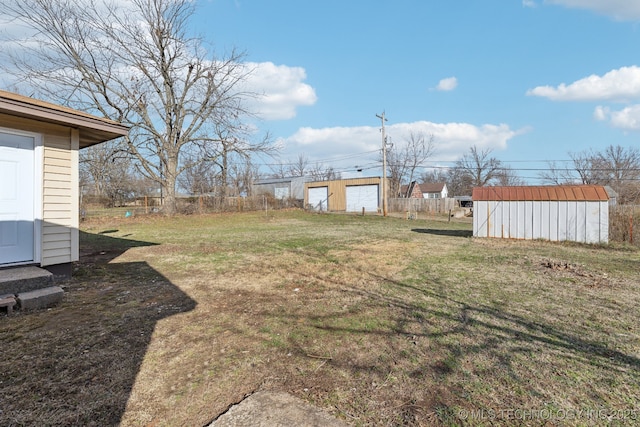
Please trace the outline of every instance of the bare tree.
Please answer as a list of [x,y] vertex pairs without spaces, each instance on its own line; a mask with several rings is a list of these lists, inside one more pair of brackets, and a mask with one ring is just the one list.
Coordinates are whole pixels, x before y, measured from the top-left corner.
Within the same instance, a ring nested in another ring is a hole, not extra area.
[[479,150],[475,145],[470,148],[468,153],[462,156],[455,164],[454,171],[450,176],[456,180],[453,186],[456,195],[470,195],[473,187],[478,187],[490,185],[495,182],[501,172],[504,168],[499,160],[490,156],[492,150],[488,149]]
[[216,175],[213,162],[192,161],[190,157],[186,157],[186,162],[192,165],[192,166],[183,171],[179,177],[179,183],[180,187],[189,193],[194,194],[204,194],[212,192],[215,187]]
[[456,167],[452,167],[447,170],[447,177],[446,181],[450,197],[453,196],[471,196],[471,191],[472,187],[467,175],[465,174],[463,170]]
[[565,166],[560,166],[556,161],[549,161],[548,164],[548,169],[541,171],[538,175],[540,179],[544,182],[548,184],[557,185],[563,185],[570,184],[575,182],[576,178],[571,169]]
[[89,193],[107,200],[109,205],[114,206],[122,203],[127,199],[134,196],[133,182],[134,178],[132,159],[122,147],[122,141],[110,141],[101,145],[89,147],[80,151],[80,176],[84,193]]
[[591,150],[573,153],[569,153],[571,160],[570,166],[559,168],[551,161],[549,170],[541,172],[540,177],[546,181],[557,185],[578,183],[583,184],[591,184],[608,185],[618,193],[618,200],[620,204],[635,203],[640,199],[640,150],[634,147],[630,148],[610,145],[602,151],[595,151]]
[[239,196],[243,195],[250,196],[253,182],[259,177],[258,167],[251,163],[250,159],[246,159],[244,163],[238,162],[234,162],[231,167],[229,172],[230,188],[234,196]]
[[[201,157],[216,167],[215,175],[217,194],[220,197],[227,197],[229,189],[233,187],[231,180],[230,170],[236,162],[241,165],[250,164],[250,159],[253,154],[257,155],[262,154],[270,155],[275,153],[275,149],[272,145],[268,133],[261,141],[249,142],[250,134],[249,127],[240,122],[234,123],[231,119],[214,125],[214,133],[217,137],[218,142],[205,145],[204,148],[200,147]],[[240,170],[244,167],[240,165]]]
[[496,172],[495,177],[495,181],[496,185],[503,186],[518,186],[525,185],[525,181],[521,178],[513,168],[507,166],[503,166],[500,170]]
[[390,184],[390,194],[399,195],[402,182],[412,182],[416,174],[416,170],[429,158],[435,153],[435,142],[433,135],[416,134],[412,132],[407,140],[402,144],[398,146],[394,145],[387,151],[387,162]]
[[640,198],[640,151],[637,147],[626,148],[619,146],[610,145],[602,151],[595,154],[593,162],[596,166],[598,170],[598,176],[601,184],[611,186],[618,194],[620,204],[637,203]]
[[309,160],[303,153],[299,153],[297,157],[288,167],[289,176],[297,177],[304,176],[308,172],[309,166]]
[[335,170],[332,166],[326,166],[321,163],[317,163],[309,170],[308,174],[313,180],[318,181],[327,181],[341,179],[341,174]]
[[596,158],[592,152],[583,151],[581,152],[575,152],[569,153],[573,163],[573,169],[578,175],[579,180],[581,184],[595,184],[599,181],[598,172],[594,163],[595,158]]
[[242,83],[250,71],[241,62],[243,55],[234,50],[223,58],[208,53],[200,39],[188,35],[189,21],[194,13],[195,2],[188,0],[132,0],[128,2],[96,2],[92,0],[63,1],[51,0],[20,0],[0,3],[0,12],[34,29],[37,35],[37,42],[25,41],[22,47],[29,55],[16,51],[10,52],[4,67],[5,72],[15,73],[23,83],[36,88],[45,96],[132,126],[126,141],[128,150],[137,160],[141,173],[160,184],[166,197],[166,211],[171,214],[176,211],[175,198],[176,182],[181,172],[195,165],[181,163],[181,154],[195,146],[208,150],[209,145],[221,143],[220,138],[212,129],[213,125],[233,129],[240,118],[249,115],[242,102],[251,94],[241,91]]
[[448,169],[442,168],[437,168],[425,171],[420,175],[419,180],[423,183],[438,183],[447,182],[448,178]]

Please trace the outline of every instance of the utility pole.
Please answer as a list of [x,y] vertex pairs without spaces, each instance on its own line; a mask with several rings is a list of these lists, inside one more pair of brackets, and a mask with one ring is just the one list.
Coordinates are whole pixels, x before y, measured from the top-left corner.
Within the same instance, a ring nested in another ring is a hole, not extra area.
[[382,126],[381,130],[382,136],[382,144],[383,166],[383,173],[382,192],[383,216],[387,217],[387,193],[386,162],[386,146],[385,123],[387,120],[385,117],[385,112],[383,111],[381,115],[376,114],[376,118],[377,117],[381,119]]

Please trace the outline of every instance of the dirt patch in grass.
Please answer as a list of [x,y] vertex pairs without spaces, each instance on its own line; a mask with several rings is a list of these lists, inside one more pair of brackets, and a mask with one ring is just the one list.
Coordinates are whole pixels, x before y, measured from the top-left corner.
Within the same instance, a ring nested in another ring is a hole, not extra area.
[[[0,318],[0,340],[8,344],[3,351],[0,424],[31,425],[204,425],[257,389],[285,391],[301,398],[354,425],[483,425],[598,424],[584,413],[623,415],[638,407],[640,392],[640,329],[637,322],[640,290],[637,274],[640,256],[637,250],[535,242],[500,241],[469,238],[470,224],[342,215],[314,215],[293,211],[284,213],[201,216],[85,222],[81,244],[83,256],[67,284],[64,304],[49,310]],[[583,410],[581,417],[566,418],[567,412]]]

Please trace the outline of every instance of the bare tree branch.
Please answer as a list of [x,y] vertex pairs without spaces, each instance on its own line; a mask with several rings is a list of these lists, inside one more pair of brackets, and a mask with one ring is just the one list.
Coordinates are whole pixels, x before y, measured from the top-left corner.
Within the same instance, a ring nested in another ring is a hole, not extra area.
[[[188,0],[133,0],[127,4],[104,3],[85,0],[20,0],[0,3],[0,12],[31,27],[36,33],[36,45],[31,41],[22,41],[21,48],[7,53],[8,63],[3,67],[6,72],[13,72],[21,83],[38,89],[45,97],[128,124],[132,127],[126,142],[142,173],[163,186],[169,214],[175,212],[175,192],[177,179],[186,166],[181,161],[181,154],[197,151],[221,153],[228,149],[223,145],[233,141],[235,152],[268,151],[269,142],[265,139],[253,146],[247,136],[248,128],[241,120],[252,115],[244,106],[247,99],[256,95],[240,90],[251,70],[242,64],[243,55],[235,50],[222,59],[208,53],[199,38],[189,36],[189,22],[195,11],[195,2]],[[191,159],[190,167],[198,161],[208,161],[212,156]]]

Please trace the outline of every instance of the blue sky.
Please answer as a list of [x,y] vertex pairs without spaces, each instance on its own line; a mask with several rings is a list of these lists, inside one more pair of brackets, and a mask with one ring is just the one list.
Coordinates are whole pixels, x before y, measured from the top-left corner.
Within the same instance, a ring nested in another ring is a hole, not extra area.
[[[570,152],[604,149],[607,145],[640,146],[640,0],[300,0],[193,0],[197,11],[192,23],[193,32],[212,44],[212,49],[221,57],[233,47],[246,52],[245,60],[254,71],[247,83],[248,89],[264,95],[249,106],[260,116],[256,136],[268,131],[281,150],[280,159],[261,159],[263,172],[269,173],[268,164],[293,162],[301,153],[311,162],[333,167],[346,177],[357,176],[356,169],[363,168],[363,175],[380,175],[381,124],[376,115],[386,112],[386,132],[395,147],[407,142],[411,133],[434,137],[436,152],[424,167],[449,167],[473,146],[493,150],[492,155],[517,171],[530,184],[538,183],[538,170],[548,167],[547,161],[568,161]],[[25,29],[0,18],[0,34],[22,34]]]
[[281,161],[293,160],[300,154],[351,175],[357,165],[371,167],[364,172],[369,175],[380,174],[375,164],[381,144],[380,121],[375,115],[385,111],[387,131],[393,144],[403,144],[411,132],[434,136],[437,150],[428,165],[449,166],[473,145],[493,150],[493,155],[519,172],[530,183],[537,183],[537,172],[524,169],[546,168],[545,160],[567,160],[570,152],[604,148],[608,145],[636,146],[640,145],[640,0],[467,0],[451,1],[419,0],[335,0],[313,1],[287,0],[199,0],[194,30],[213,43],[218,54],[233,46],[246,52],[246,58],[255,68],[250,87],[266,96],[253,106],[263,116],[258,129],[270,132],[282,148]]

